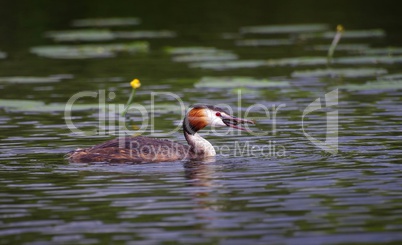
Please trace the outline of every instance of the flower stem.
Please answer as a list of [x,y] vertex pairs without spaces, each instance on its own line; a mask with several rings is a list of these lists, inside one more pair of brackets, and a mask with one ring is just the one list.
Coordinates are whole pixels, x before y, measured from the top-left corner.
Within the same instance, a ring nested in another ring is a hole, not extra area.
[[132,91],[128,101],[126,105],[126,106],[121,114],[124,117],[126,114],[132,103],[135,93],[136,90],[134,89],[132,89]]
[[338,25],[337,27],[337,31],[331,44],[328,51],[327,60],[327,66],[329,66],[332,61],[333,55],[338,44],[341,38],[342,34],[344,30],[342,25]]

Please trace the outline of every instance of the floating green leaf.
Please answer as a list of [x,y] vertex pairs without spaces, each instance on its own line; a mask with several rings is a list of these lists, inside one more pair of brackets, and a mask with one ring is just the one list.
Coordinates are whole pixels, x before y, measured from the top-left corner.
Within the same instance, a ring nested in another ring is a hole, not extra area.
[[31,48],[30,51],[33,53],[43,57],[58,59],[78,59],[99,58],[103,58],[114,57],[117,52],[142,53],[148,52],[149,46],[147,42],[140,41],[136,42],[119,44],[98,44],[76,45],[62,45],[40,46]]
[[87,41],[91,42],[96,41],[110,41],[116,39],[140,39],[163,38],[171,38],[176,37],[176,33],[171,31],[164,30],[160,31],[119,31],[113,32],[109,30],[103,29],[85,29],[83,30],[77,30],[55,31],[47,32],[46,36],[51,38],[58,42],[79,41]]
[[[358,39],[363,38],[381,38],[385,37],[386,34],[384,30],[380,29],[373,29],[369,30],[345,30],[345,31],[342,36],[342,38]],[[329,33],[327,33],[325,37],[326,37],[330,38],[331,34],[333,37],[333,34]]]
[[[109,107],[105,107],[108,105],[90,104],[75,104],[71,106],[71,110],[74,111],[90,111],[101,110],[101,112],[110,111],[114,111],[115,107],[111,106]],[[66,104],[62,103],[52,103],[36,108],[35,108],[30,111],[43,112],[58,112],[65,111],[66,109]]]
[[327,64],[327,58],[325,57],[295,57],[293,58],[271,59],[266,62],[266,65],[271,66],[302,66],[319,65],[323,65]]
[[195,63],[200,62],[198,63],[209,62],[218,62],[235,60],[239,57],[231,51],[222,50],[211,47],[180,47],[174,48],[170,47],[165,50],[169,53],[173,55],[173,61],[180,62],[191,62]]
[[214,61],[222,61],[231,60],[235,60],[239,57],[237,55],[230,52],[225,52],[221,51],[223,52],[210,53],[202,54],[198,54],[178,55],[174,57],[173,56],[173,61],[178,62],[195,62]]
[[257,96],[261,95],[261,93],[262,91],[257,89],[249,88],[239,87],[241,88],[232,88],[230,91],[231,94],[235,94],[236,95],[240,94],[245,95],[250,95]]
[[72,77],[72,75],[66,75],[68,74],[64,75],[57,75],[45,77],[38,77],[20,76],[4,77],[0,77],[0,83],[4,83],[21,84],[40,83],[53,83],[61,81],[63,79]]
[[139,18],[96,18],[92,19],[81,19],[75,20],[72,22],[72,26],[77,27],[100,27],[125,26],[132,26],[137,25],[141,22]]
[[[378,38],[382,38],[386,36],[385,31],[381,29],[361,30],[347,30],[347,29],[343,32],[342,37],[342,39],[361,39]],[[336,32],[330,31],[326,31],[328,32],[316,33],[305,33],[300,35],[300,38],[304,39],[321,38],[327,39],[331,39],[335,36]]]
[[[352,56],[350,57],[344,57],[334,58],[332,61],[333,64],[352,65],[358,65],[381,64],[393,64],[402,62],[402,56]],[[305,66],[326,65],[327,63],[327,59],[323,57],[294,57],[292,58],[273,59],[266,61],[266,66]]]
[[[112,104],[114,103],[106,104],[76,104],[69,105],[65,103],[56,103],[46,104],[42,101],[26,100],[0,99],[0,108],[5,108],[9,111],[16,112],[41,112],[45,113],[56,112],[63,112],[67,110],[70,110],[74,112],[81,111],[95,111],[102,114],[109,113],[116,114],[116,118],[120,115],[119,110],[124,108],[124,104]],[[179,112],[186,109],[177,104],[163,103],[165,104],[160,104],[144,105],[145,109],[149,112],[162,114],[174,112]],[[135,105],[132,105],[129,111],[133,113],[139,113],[139,111],[135,109]]]
[[389,64],[402,63],[402,56],[358,56],[356,57],[340,57],[333,60],[333,63],[337,64],[350,65],[354,65],[375,64]]
[[244,40],[240,40],[236,41],[236,45],[241,46],[257,46],[255,47],[262,46],[274,46],[291,45],[295,43],[289,39],[246,39]]
[[160,31],[125,31],[113,32],[113,33],[116,38],[127,39],[143,39],[162,38],[172,38],[176,37],[176,33],[172,31],[164,30]]
[[276,81],[265,79],[258,79],[251,77],[203,77],[200,81],[194,84],[195,88],[237,88],[241,87],[250,88],[257,88],[276,87],[280,87],[289,86],[289,82],[285,81]]
[[[336,48],[337,51],[349,51],[360,52],[365,50],[370,49],[368,44],[338,44]],[[323,51],[327,52],[329,50],[330,46],[331,45],[315,45],[310,49],[317,51]]]
[[[64,111],[66,108],[66,104],[62,103],[58,103],[46,104],[43,101],[26,100],[0,99],[0,108],[6,108],[11,111],[20,112],[51,112]],[[99,104],[76,104],[71,107],[72,111],[95,110],[99,108]]]
[[325,24],[296,24],[294,25],[276,25],[258,26],[242,27],[240,30],[241,33],[246,34],[252,33],[253,34],[286,34],[295,33],[316,32],[320,32],[325,31],[329,29],[329,26]]
[[29,50],[33,53],[43,57],[57,59],[80,59],[99,58],[103,58],[114,57],[115,53],[109,50],[103,49],[102,48],[98,49],[87,47],[69,46],[65,46],[55,45],[53,46],[44,46],[34,47]]
[[364,84],[360,84],[358,85],[352,84],[341,86],[339,86],[340,89],[344,89],[354,91],[378,90],[389,90],[402,89],[402,80],[396,80],[392,81],[386,80],[379,80],[377,81],[371,81],[367,82]]
[[73,30],[59,31],[55,31],[47,32],[44,36],[51,38],[56,41],[62,42],[71,41],[109,41],[114,39],[117,37],[111,31],[104,29],[86,29],[84,30]]
[[26,100],[22,100],[4,99],[0,99],[0,108],[8,108],[22,111],[25,110],[32,110],[32,109],[44,106],[44,103],[40,101]]
[[382,76],[381,76],[377,79],[382,80],[402,80],[402,73],[398,73],[400,74],[393,74]]
[[[327,65],[327,57],[294,57],[292,58],[273,59],[267,60],[247,60],[225,61],[212,61],[192,63],[189,67],[195,68],[199,68],[217,70],[239,69],[242,68],[254,68],[266,66],[274,67],[277,66],[310,66]],[[333,59],[332,63],[335,64],[352,65],[385,64],[389,64],[402,63],[402,56],[355,56],[351,57],[342,57]]]
[[240,60],[238,61],[213,61],[203,62],[193,63],[189,66],[192,68],[200,68],[204,69],[221,70],[235,69],[246,68],[255,68],[265,66],[268,64],[265,60]]
[[168,47],[166,48],[166,52],[173,55],[177,55],[194,54],[209,54],[214,53],[222,51],[213,47],[198,47],[194,46],[192,47]]
[[402,53],[402,47],[388,47],[384,48],[374,48],[362,50],[359,52],[368,55],[385,55],[389,56],[394,55],[401,55]]
[[386,69],[378,68],[336,68],[338,69],[332,68],[334,69],[320,69],[301,71],[296,71],[291,74],[292,77],[297,77],[295,78],[302,77],[347,77],[351,78],[362,77],[369,77],[381,75],[388,73]]

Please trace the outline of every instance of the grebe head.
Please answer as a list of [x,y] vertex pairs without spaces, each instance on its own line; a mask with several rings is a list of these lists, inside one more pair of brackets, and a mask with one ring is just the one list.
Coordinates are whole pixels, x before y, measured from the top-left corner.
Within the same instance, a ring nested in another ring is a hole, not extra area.
[[195,134],[196,132],[209,125],[213,127],[218,126],[226,126],[246,131],[248,130],[240,126],[242,124],[254,124],[253,121],[235,117],[231,116],[227,111],[219,107],[214,106],[210,105],[194,105],[190,111],[188,112],[183,124],[184,130],[191,134]]

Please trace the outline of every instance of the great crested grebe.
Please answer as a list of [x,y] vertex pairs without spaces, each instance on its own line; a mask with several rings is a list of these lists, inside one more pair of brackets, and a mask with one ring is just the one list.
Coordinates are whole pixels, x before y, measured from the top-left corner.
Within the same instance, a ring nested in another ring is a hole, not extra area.
[[238,125],[247,123],[254,124],[254,122],[249,120],[234,117],[221,108],[209,105],[195,105],[186,115],[183,122],[183,129],[185,138],[189,145],[185,145],[168,140],[151,138],[142,136],[117,138],[89,148],[83,149],[77,149],[68,155],[68,160],[73,163],[105,162],[108,163],[135,163],[158,162],[173,161],[187,159],[202,159],[217,155],[212,144],[200,136],[197,132],[207,126],[225,126],[243,130],[247,130]]

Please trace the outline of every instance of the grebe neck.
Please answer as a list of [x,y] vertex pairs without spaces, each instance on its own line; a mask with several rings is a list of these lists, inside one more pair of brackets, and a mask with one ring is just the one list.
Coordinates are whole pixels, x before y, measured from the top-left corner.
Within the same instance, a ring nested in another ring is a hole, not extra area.
[[185,118],[183,124],[183,129],[185,138],[188,143],[191,147],[193,152],[197,155],[205,157],[215,156],[216,154],[215,150],[211,143],[198,134],[189,123],[187,119],[188,118]]

